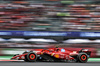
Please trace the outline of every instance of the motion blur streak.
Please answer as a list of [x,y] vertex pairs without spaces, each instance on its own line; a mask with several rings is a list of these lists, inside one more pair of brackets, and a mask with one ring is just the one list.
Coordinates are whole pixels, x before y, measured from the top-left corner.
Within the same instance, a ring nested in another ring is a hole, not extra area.
[[[94,60],[95,61],[99,59],[97,58],[100,58],[100,32],[99,34],[100,28],[100,0],[0,0],[0,57],[1,61],[3,59],[7,60],[15,54],[20,54],[27,50],[39,48],[45,48],[54,47],[56,46],[68,48],[68,50],[73,50],[77,51],[83,48],[87,48],[87,49],[91,50],[92,53],[91,53],[90,60]],[[42,63],[39,63],[40,66],[42,64],[43,66],[46,64]],[[16,62],[15,62],[11,65],[16,65]],[[51,64],[53,65],[60,65],[59,63],[57,64]],[[7,63],[5,64],[9,66],[10,63]],[[92,63],[88,65],[91,66],[92,66]],[[38,65],[38,63],[37,63],[33,65]],[[23,63],[18,65],[16,66],[24,64]],[[75,64],[74,66],[76,65],[77,66],[79,64]],[[26,65],[30,63],[25,63]],[[63,66],[67,65],[65,64],[63,64]],[[33,32],[29,32],[29,31],[33,31]],[[62,33],[58,33],[59,31]],[[6,63],[5,62],[3,62],[4,64]],[[34,32],[35,30],[37,32]],[[91,59],[91,58],[95,58],[93,59]],[[50,63],[46,63],[49,64],[52,65],[50,64]],[[27,32],[22,32],[25,31]],[[58,32],[56,32],[57,30]],[[69,63],[68,65],[70,65]],[[81,65],[80,63],[79,65]],[[41,32],[38,32],[39,31]],[[45,32],[46,31],[48,32]]]

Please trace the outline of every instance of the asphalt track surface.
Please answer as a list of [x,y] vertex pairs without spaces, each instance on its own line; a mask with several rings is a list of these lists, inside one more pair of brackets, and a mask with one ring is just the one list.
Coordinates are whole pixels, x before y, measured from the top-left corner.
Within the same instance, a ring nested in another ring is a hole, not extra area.
[[100,66],[100,62],[94,62],[80,63],[72,63],[58,62],[31,62],[17,61],[0,61],[0,66]]

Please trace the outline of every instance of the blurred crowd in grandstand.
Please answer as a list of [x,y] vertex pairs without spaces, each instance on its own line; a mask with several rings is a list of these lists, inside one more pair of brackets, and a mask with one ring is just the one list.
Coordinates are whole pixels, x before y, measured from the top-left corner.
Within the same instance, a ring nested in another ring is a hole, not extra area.
[[89,31],[99,31],[100,29],[100,0],[19,0],[21,1],[13,0],[0,0],[0,30],[31,30],[52,31]]

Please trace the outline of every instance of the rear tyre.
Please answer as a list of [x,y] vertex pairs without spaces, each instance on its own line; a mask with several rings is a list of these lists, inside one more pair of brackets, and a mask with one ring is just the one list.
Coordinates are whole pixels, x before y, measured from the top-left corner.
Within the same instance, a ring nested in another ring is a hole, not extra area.
[[35,53],[31,52],[29,52],[25,57],[24,61],[29,62],[35,62],[37,59],[37,55]]
[[86,63],[88,60],[88,55],[85,53],[79,53],[78,58],[77,58],[80,63]]

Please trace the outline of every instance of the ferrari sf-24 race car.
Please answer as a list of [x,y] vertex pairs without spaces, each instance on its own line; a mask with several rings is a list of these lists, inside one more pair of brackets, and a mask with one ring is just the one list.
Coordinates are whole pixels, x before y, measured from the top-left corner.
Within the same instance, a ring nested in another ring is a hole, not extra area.
[[89,57],[90,57],[91,51],[90,51],[87,49],[82,49],[79,51],[72,51],[68,50],[65,48],[50,48],[46,49],[42,49],[37,52],[36,53],[34,49],[29,51],[25,51],[25,52],[19,55],[19,54],[14,55],[11,59],[12,60],[16,60],[14,59],[19,60],[25,60],[23,61],[28,62],[43,61],[47,61],[54,62],[52,61],[57,62],[61,61],[59,62],[63,61],[66,62],[64,61],[69,62],[75,62],[86,63],[87,62]]

